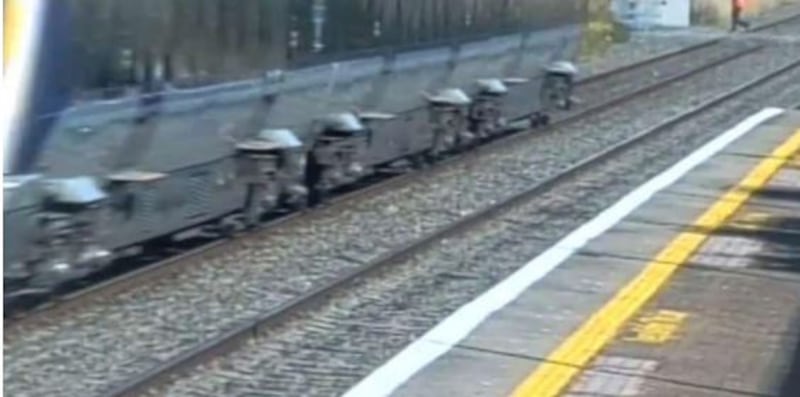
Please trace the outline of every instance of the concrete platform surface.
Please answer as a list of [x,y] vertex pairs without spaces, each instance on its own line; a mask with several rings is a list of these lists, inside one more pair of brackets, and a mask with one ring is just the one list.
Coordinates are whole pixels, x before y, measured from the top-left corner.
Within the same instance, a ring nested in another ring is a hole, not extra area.
[[669,282],[666,288],[637,313],[634,317],[571,386],[565,396],[782,396],[791,397],[800,396],[795,382],[800,381],[796,362],[800,332],[800,162],[783,168],[766,188],[760,189],[730,221],[710,235],[703,247]]
[[[790,379],[800,380],[800,364],[796,355],[800,330],[800,162],[795,153],[800,146],[800,112],[788,111],[759,123],[648,200],[603,233],[588,242],[498,310],[492,312],[464,337],[452,342],[444,354],[425,353],[422,343],[411,347],[352,390],[349,396],[366,395],[419,396],[570,396],[800,396]],[[429,346],[446,343],[439,332],[428,341]]]

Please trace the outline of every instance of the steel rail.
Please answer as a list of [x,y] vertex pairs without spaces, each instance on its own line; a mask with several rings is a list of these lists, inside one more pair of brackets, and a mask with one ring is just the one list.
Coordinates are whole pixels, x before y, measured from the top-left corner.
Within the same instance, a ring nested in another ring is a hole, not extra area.
[[796,21],[800,22],[800,14],[794,14],[781,18],[780,18],[762,25],[756,26],[750,29],[751,32],[758,32],[770,29],[786,24]]
[[[580,80],[579,83],[584,84],[592,83],[599,80],[603,80],[613,76],[654,64],[664,60],[715,46],[727,39],[727,36],[722,36],[711,39],[692,45],[663,53],[645,60],[628,64],[608,71],[595,74]],[[795,20],[800,20],[800,14],[796,14],[763,24],[750,29],[751,32],[757,32],[773,28]]]

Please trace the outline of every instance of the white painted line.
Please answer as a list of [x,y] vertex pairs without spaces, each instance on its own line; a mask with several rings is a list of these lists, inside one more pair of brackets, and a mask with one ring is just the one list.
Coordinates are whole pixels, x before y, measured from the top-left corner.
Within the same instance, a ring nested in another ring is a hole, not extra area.
[[768,108],[749,117],[633,191],[594,218],[577,229],[517,271],[471,302],[463,306],[344,394],[345,397],[376,397],[389,395],[420,370],[448,351],[467,336],[491,314],[510,303],[533,284],[541,279],[590,241],[605,232],[650,199],[653,195],[676,182],[687,173],[716,154],[727,146],[767,120],[783,113],[782,109]]

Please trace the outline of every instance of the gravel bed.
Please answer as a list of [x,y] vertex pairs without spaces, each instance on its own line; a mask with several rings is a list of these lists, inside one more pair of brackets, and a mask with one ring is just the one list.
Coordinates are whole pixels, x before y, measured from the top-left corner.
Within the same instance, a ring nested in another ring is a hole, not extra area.
[[[670,48],[670,43],[676,43],[678,48],[700,43],[707,40],[723,37],[729,40],[750,40],[754,36],[773,35],[775,40],[780,40],[796,43],[800,36],[800,22],[794,21],[751,33],[743,32],[731,34],[727,30],[711,26],[695,26],[683,29],[657,29],[649,31],[639,31],[632,33],[631,46],[636,49],[635,41],[642,42],[646,46],[652,46],[649,48]],[[758,18],[755,27],[776,21],[780,21],[792,15],[800,15],[800,5],[783,5]],[[600,65],[599,71],[613,69],[622,65],[613,63],[613,55],[614,47],[612,51],[602,60],[597,61]],[[635,50],[627,50],[623,48],[629,43],[620,43],[621,52],[630,51],[635,52]],[[612,62],[610,67],[603,66],[607,62]]]
[[735,42],[726,42],[669,58],[649,67],[634,70],[597,81],[578,86],[576,95],[590,106],[632,92],[637,89],[678,75],[701,67],[749,49],[753,48],[757,45],[749,41],[737,41]]
[[579,69],[582,76],[589,76],[613,70],[663,54],[702,43],[710,39],[700,35],[684,35],[678,38],[666,37],[644,33],[631,33],[629,40],[623,43],[615,43],[601,58],[593,59],[579,64]]
[[461,168],[439,173],[406,187],[361,203],[356,211],[328,211],[302,227],[283,230],[228,255],[199,264],[188,273],[125,293],[52,326],[35,329],[4,346],[5,388],[7,393],[20,396],[90,396],[99,394],[110,386],[145,371],[227,328],[268,310],[302,292],[384,252],[388,248],[419,237],[468,213],[484,207],[563,169],[605,145],[619,140],[679,111],[688,103],[701,101],[751,76],[752,71],[773,67],[788,57],[786,49],[746,57],[717,71],[706,72],[691,83],[677,84],[626,109],[620,109],[556,134],[539,137],[509,153],[485,157],[479,161],[492,166]]
[[[678,126],[650,141],[588,172],[458,239],[450,240],[438,249],[430,250],[376,280],[363,281],[353,288],[334,297],[328,305],[287,326],[272,331],[269,338],[252,340],[247,347],[220,359],[173,384],[159,395],[174,397],[206,395],[222,395],[234,397],[303,395],[308,396],[332,396],[340,394],[452,312],[501,280],[574,228],[587,221],[631,190],[660,172],[748,114],[755,112],[764,106],[787,106],[800,101],[800,92],[792,83],[800,80],[800,70],[795,70],[791,76],[785,76]],[[578,288],[593,289],[592,280],[580,280]]]
[[[759,33],[793,37],[796,38],[800,37],[800,19],[796,19],[776,26],[765,30]],[[800,14],[800,6],[795,11]]]

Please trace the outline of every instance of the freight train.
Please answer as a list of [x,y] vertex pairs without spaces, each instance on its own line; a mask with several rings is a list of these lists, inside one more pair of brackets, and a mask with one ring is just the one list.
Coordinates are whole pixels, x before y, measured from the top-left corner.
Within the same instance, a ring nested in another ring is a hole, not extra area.
[[525,128],[546,123],[552,112],[568,107],[577,70],[574,63],[587,14],[586,0],[5,0],[3,104],[0,122],[4,141],[4,298],[49,294],[61,285],[97,272],[121,257],[135,255],[145,245],[200,229],[231,233],[256,225],[274,211],[313,206],[337,189],[357,183],[377,171],[406,162],[423,165],[504,134],[523,122]]

